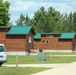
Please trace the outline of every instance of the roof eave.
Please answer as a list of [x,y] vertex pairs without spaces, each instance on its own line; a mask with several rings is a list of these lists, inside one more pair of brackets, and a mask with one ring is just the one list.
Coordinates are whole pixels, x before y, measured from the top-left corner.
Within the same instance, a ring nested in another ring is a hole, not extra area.
[[33,38],[36,39],[42,39],[40,38]]
[[0,28],[11,28],[11,26],[0,26]]
[[26,34],[10,34],[6,33],[6,35],[28,35]]
[[41,35],[51,35],[49,34],[56,35],[60,35],[62,33],[41,33]]
[[61,39],[75,39],[73,38],[58,38]]

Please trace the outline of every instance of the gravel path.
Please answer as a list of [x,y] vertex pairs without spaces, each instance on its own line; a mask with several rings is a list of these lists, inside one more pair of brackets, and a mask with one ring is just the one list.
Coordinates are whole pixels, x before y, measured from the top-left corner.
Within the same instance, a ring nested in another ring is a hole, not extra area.
[[[43,67],[47,68],[58,67],[62,66],[67,65],[67,63],[61,64],[62,63],[58,64],[18,64],[18,67]],[[16,64],[4,64],[1,66],[12,67],[16,67]]]

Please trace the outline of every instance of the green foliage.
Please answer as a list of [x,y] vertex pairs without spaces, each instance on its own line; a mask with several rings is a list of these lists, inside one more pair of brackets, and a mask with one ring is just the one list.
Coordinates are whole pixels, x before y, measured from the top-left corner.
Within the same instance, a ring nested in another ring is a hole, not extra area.
[[74,13],[70,12],[69,14],[65,13],[66,14],[61,14],[60,12],[56,10],[52,7],[49,7],[48,10],[44,10],[46,9],[43,7],[41,7],[38,11],[34,13],[34,17],[30,20],[29,24],[33,26],[36,31],[37,32],[41,32],[39,33],[46,32],[76,32],[76,12],[72,12]]
[[26,16],[22,14],[21,14],[19,18],[16,22],[16,25],[20,26],[23,25],[21,26],[25,25],[28,25],[28,23],[30,19],[27,14]]
[[[19,56],[18,59],[18,64],[42,64],[46,63],[44,64],[53,63],[68,63],[75,62],[76,60],[76,56],[65,56],[66,55],[76,55],[75,51],[74,53],[68,53],[70,52],[66,53],[65,52],[63,53],[59,52],[61,53],[54,53],[56,52],[52,53],[52,60],[51,57],[50,51],[49,53],[46,53],[46,61],[44,62],[38,62],[38,56],[36,55],[37,56],[33,55],[35,56],[28,55],[30,56]],[[16,56],[7,56],[7,62],[4,64],[16,64]],[[60,55],[58,56],[54,56],[56,55]],[[65,55],[64,56],[60,56],[61,55]]]
[[10,19],[9,9],[10,3],[7,1],[3,2],[3,0],[0,0],[0,26],[7,26]]
[[65,32],[76,32],[76,12],[72,12],[74,13],[70,12],[68,15],[67,12],[64,16],[63,23],[64,28],[63,26]]
[[37,32],[41,32],[39,33],[46,32],[60,32],[61,30],[61,26],[62,28],[61,22],[62,16],[58,10],[57,12],[54,8],[50,7],[49,6],[48,10],[44,10],[46,9],[43,7],[41,7],[39,11],[38,9],[38,11],[34,13],[34,17],[30,20],[29,24],[33,26],[36,31]]
[[73,15],[73,29],[76,33],[76,12],[74,12]]
[[70,12],[69,14],[65,13],[66,14],[61,14],[60,12],[56,10],[52,7],[49,7],[46,11],[44,7],[42,7],[37,11],[35,12],[33,18],[31,19],[30,20],[27,14],[26,17],[22,14],[21,13],[20,17],[16,22],[17,25],[32,25],[36,32],[44,33],[49,32],[47,33],[52,32],[76,32],[76,12]]

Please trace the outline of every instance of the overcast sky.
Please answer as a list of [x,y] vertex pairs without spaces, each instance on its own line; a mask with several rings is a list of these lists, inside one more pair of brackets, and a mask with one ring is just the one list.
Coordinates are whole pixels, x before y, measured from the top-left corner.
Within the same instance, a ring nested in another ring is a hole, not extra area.
[[62,13],[67,13],[65,12],[69,13],[71,11],[76,11],[76,0],[7,0],[11,3],[10,7],[11,21],[14,22],[18,19],[21,13],[25,14],[24,15],[28,14],[30,18],[31,17],[32,17],[35,11],[36,13],[37,9],[38,11],[40,7],[43,6],[47,9],[51,6]]

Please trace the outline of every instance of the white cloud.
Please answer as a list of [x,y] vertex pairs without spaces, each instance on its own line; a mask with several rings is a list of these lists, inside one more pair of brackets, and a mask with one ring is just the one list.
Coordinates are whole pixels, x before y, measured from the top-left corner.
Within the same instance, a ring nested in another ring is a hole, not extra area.
[[[65,12],[69,13],[71,11],[75,11],[74,7],[69,5],[70,4],[64,3],[42,3],[45,8],[48,9],[51,5],[54,9],[55,7],[55,10],[57,10],[61,12],[62,13],[67,13]],[[73,4],[73,3],[72,2],[72,4]],[[75,2],[75,4],[76,4],[76,3]]]
[[65,12],[70,13],[68,12],[73,11],[73,8],[68,5],[64,3],[65,4],[61,4],[59,8],[57,9],[59,9],[61,13],[67,13]]
[[67,11],[67,13],[73,10],[74,9],[67,4],[65,3],[53,3],[55,4],[51,4],[54,8],[62,13],[66,13]]
[[42,2],[43,3],[31,1],[24,1],[18,0],[20,1],[14,1],[16,2],[12,3],[11,4],[10,10],[13,11],[26,11],[32,9],[33,10],[37,8],[42,6],[46,6],[46,3]]
[[25,11],[29,9],[29,7],[33,4],[30,2],[25,2],[21,1],[17,1],[13,4],[12,4],[10,9],[12,10],[10,11]]
[[[55,8],[60,10],[62,12],[68,11],[73,9],[72,6],[69,6],[68,3],[56,3],[48,2],[50,3],[46,2],[40,2],[42,3],[34,1],[30,0],[32,1],[19,0],[17,2],[16,0],[13,4],[12,2],[11,5],[10,10],[13,11],[29,11],[27,12],[35,10],[36,11],[37,10],[42,6],[44,6],[46,9],[51,6]],[[74,1],[72,4],[75,3]]]

